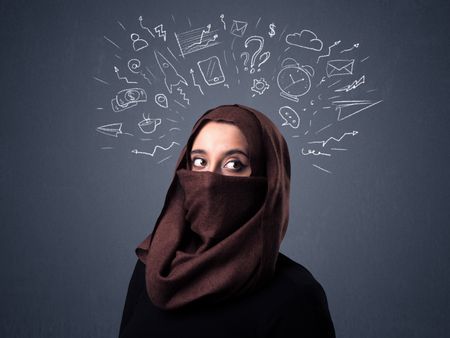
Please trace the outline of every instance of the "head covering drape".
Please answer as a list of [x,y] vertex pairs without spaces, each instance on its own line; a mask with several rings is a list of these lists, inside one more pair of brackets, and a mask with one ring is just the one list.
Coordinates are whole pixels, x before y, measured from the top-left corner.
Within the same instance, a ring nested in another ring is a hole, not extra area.
[[[278,256],[279,247],[287,229],[289,216],[290,160],[287,144],[281,133],[269,118],[260,112],[249,107],[235,104],[216,107],[203,114],[195,124],[186,145],[182,149],[176,164],[176,170],[166,196],[164,205],[153,230],[136,248],[136,255],[146,266],[146,289],[151,302],[163,309],[177,309],[190,304],[217,303],[243,294],[253,289],[272,276]],[[189,153],[196,135],[207,121],[225,121],[238,126],[247,139],[252,173],[250,177],[220,175],[213,172],[196,172],[189,170]]]

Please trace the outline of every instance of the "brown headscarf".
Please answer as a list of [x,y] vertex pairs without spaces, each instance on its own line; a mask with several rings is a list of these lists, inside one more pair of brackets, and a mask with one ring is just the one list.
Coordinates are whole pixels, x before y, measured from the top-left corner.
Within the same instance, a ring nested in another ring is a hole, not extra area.
[[[278,256],[279,247],[287,229],[289,213],[290,161],[288,149],[285,139],[271,120],[263,114],[249,107],[235,104],[220,106],[204,113],[195,124],[187,143],[183,148],[178,159],[174,176],[167,193],[163,208],[152,233],[136,248],[136,254],[146,266],[146,287],[149,298],[157,306],[163,309],[177,309],[189,304],[202,303],[216,303],[237,296],[254,289],[273,274]],[[242,130],[247,140],[252,173],[250,177],[229,176],[207,171],[189,171],[189,155],[194,139],[204,124],[209,121],[223,121],[235,124]]]

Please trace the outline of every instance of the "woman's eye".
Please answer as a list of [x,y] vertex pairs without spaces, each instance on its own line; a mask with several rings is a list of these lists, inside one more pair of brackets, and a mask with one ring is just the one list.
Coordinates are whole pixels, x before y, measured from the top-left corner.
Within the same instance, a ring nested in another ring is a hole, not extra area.
[[225,166],[226,168],[231,169],[236,171],[240,171],[244,166],[239,160],[234,160],[227,162],[227,164]]
[[194,158],[192,161],[193,165],[198,167],[199,166],[204,166],[205,162],[204,164],[204,159],[200,158]]

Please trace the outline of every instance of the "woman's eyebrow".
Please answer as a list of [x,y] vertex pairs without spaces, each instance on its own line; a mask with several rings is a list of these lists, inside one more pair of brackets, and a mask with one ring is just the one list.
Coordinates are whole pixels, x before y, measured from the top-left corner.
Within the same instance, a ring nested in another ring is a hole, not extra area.
[[[226,151],[223,155],[223,156],[227,156],[238,153],[248,157],[247,153],[245,152],[241,149],[237,148],[233,148]],[[191,150],[190,155],[197,154],[204,154],[208,153],[204,150],[202,149],[193,149],[195,150]]]

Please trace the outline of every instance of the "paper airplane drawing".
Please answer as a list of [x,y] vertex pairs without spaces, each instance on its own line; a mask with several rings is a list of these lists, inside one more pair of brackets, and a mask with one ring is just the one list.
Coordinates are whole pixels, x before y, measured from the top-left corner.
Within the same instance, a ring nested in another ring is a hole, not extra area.
[[101,133],[109,136],[118,137],[118,134],[122,134],[122,130],[121,129],[122,127],[122,123],[114,123],[112,124],[104,125],[96,128],[97,131]]
[[383,101],[382,100],[374,102],[369,100],[351,100],[347,101],[333,101],[332,104],[336,105],[336,110],[338,113],[337,121],[341,121],[352,116],[357,114],[364,110],[365,110]]

